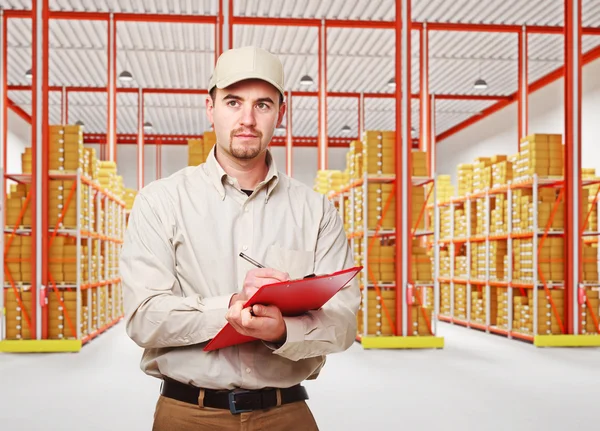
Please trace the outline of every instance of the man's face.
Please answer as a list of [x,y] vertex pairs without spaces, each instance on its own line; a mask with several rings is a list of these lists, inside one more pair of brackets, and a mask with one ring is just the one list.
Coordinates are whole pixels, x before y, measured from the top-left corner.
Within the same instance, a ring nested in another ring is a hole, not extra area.
[[267,82],[256,79],[249,79],[234,84],[224,89],[216,89],[214,104],[209,97],[206,102],[208,119],[213,124],[219,148],[235,158],[241,160],[251,160],[260,155],[267,147],[270,142],[276,127],[281,121],[285,112],[285,104],[278,105],[280,94],[276,88]]

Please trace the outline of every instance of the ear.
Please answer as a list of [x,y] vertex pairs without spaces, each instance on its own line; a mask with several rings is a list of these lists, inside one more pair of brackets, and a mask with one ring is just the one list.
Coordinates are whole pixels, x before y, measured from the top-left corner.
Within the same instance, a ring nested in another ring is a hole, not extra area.
[[276,127],[280,125],[282,125],[281,124],[286,112],[287,106],[285,102],[283,102],[280,107],[279,109],[278,118],[277,122]]
[[213,112],[214,106],[212,99],[209,95],[206,99],[206,111],[208,120],[211,125],[214,124],[213,116]]

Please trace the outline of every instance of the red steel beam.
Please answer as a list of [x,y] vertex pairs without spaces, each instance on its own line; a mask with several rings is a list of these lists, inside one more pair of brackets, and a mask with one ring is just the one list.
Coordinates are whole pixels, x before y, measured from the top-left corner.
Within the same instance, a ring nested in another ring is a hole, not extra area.
[[32,123],[32,119],[30,115],[28,114],[13,101],[9,98],[6,98],[7,102],[6,106],[9,108],[25,121],[31,125]]
[[[445,139],[461,131],[516,101],[518,97],[518,91],[501,101],[493,105],[482,111],[481,115],[473,116],[440,134],[436,138],[436,142],[440,142]],[[563,77],[564,77],[564,67],[561,66],[543,77],[528,85],[528,93],[531,94]],[[600,57],[600,45],[582,55],[582,64],[587,65]],[[436,100],[440,96],[436,96]]]
[[327,112],[327,99],[328,95],[327,90],[327,28],[324,20],[319,28],[318,41],[318,65],[319,69],[318,76],[319,97],[318,102],[318,128],[319,132],[318,157],[318,170],[324,170],[328,169],[328,151]]
[[527,83],[528,71],[528,31],[524,26],[518,34],[518,110],[518,136],[517,145],[520,152],[520,140],[527,135],[528,125],[528,87]]

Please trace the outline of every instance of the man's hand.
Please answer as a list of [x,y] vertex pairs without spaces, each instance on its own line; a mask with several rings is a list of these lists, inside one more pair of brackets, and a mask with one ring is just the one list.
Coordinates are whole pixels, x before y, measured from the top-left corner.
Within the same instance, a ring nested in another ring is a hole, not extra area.
[[230,301],[230,308],[236,301],[246,301],[255,294],[257,290],[264,285],[290,280],[289,274],[270,268],[256,268],[258,269],[253,269],[247,272],[244,282],[242,292],[238,294],[234,294]]
[[280,311],[276,306],[256,305],[247,308],[243,308],[245,301],[236,301],[229,309],[226,315],[227,321],[235,328],[238,333],[269,342],[282,344],[286,341],[287,333],[285,322]]

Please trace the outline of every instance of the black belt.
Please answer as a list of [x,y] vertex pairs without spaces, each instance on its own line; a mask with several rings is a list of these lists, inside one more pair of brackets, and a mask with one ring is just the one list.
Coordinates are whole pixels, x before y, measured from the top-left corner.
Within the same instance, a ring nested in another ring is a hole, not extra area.
[[[230,390],[218,390],[204,389],[203,406],[212,408],[225,409],[230,410],[232,414],[236,414],[256,410],[271,408],[277,406],[277,389],[248,390],[242,389]],[[161,392],[162,395],[179,401],[197,405],[199,404],[200,388],[185,384],[165,377],[162,385]],[[309,399],[306,389],[300,385],[296,385],[289,388],[285,388],[279,389],[281,396],[281,405]]]

